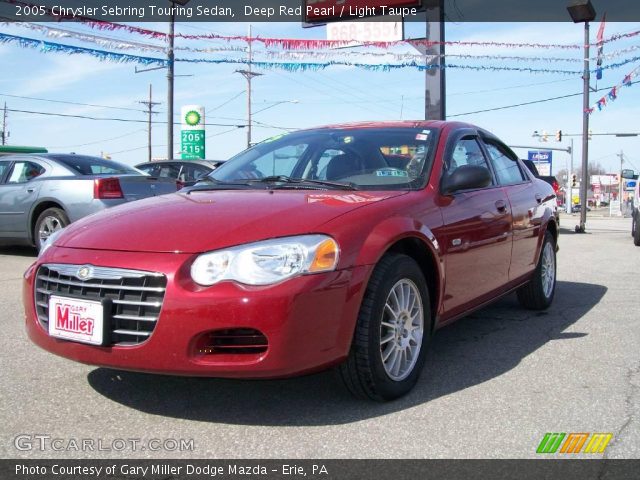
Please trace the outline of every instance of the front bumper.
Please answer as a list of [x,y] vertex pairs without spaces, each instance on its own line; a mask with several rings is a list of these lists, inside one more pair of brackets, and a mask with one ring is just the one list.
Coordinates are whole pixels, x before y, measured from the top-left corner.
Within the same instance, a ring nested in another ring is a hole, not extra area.
[[[343,361],[348,354],[367,273],[366,267],[298,277],[270,287],[249,287],[227,282],[205,288],[193,283],[189,275],[189,267],[194,256],[183,254],[98,251],[51,247],[42,258],[28,269],[24,276],[23,295],[27,332],[32,341],[49,352],[83,363],[126,370],[179,375],[242,378],[278,378],[320,370]],[[34,287],[35,275],[40,265],[46,263],[85,264],[159,272],[167,276],[167,288],[158,321],[149,339],[139,345],[101,347],[52,338],[37,319],[34,302]],[[196,346],[197,339],[208,331],[235,328],[250,328],[260,330],[269,341],[266,352],[247,354],[203,353]]]

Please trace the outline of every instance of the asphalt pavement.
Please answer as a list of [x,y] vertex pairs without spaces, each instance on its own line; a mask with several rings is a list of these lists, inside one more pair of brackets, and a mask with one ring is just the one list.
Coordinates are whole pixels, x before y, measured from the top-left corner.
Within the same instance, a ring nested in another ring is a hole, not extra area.
[[[425,370],[414,392],[397,401],[385,404],[363,402],[350,397],[331,372],[283,381],[242,381],[169,377],[117,371],[78,364],[48,353],[31,344],[25,335],[21,293],[21,275],[36,256],[31,249],[0,248],[0,458],[499,458],[536,458],[536,449],[547,432],[597,432],[614,434],[604,454],[608,458],[640,458],[640,247],[634,247],[630,232],[631,219],[595,217],[588,219],[586,234],[572,234],[578,216],[562,218],[556,298],[547,312],[529,312],[519,307],[514,294],[439,331],[431,344]],[[83,451],[74,446],[88,439],[104,450]],[[149,439],[158,439],[165,449],[150,449]],[[181,441],[187,446],[183,452],[173,448]],[[600,457],[581,453],[579,457]]]

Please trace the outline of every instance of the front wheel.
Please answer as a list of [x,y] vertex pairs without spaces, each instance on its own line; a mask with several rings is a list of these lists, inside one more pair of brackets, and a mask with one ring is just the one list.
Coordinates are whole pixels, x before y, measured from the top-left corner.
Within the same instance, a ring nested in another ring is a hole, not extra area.
[[638,223],[638,218],[639,214],[637,212],[635,216],[634,214],[634,225],[635,227],[633,231],[633,235],[634,243],[636,246],[640,246],[640,226]]
[[62,209],[56,208],[49,208],[42,212],[36,221],[34,228],[34,242],[37,249],[40,250],[43,244],[52,233],[66,227],[70,223],[66,214]]
[[406,255],[390,254],[384,257],[375,268],[366,290],[358,318],[352,346],[347,361],[338,368],[340,376],[348,389],[357,397],[380,401],[388,401],[404,395],[414,387],[424,364],[426,346],[431,335],[431,319],[429,295],[424,275],[414,260]]
[[543,310],[547,308],[551,305],[555,293],[556,279],[556,253],[554,237],[550,232],[546,231],[538,264],[530,281],[525,285],[517,290],[517,296],[520,303],[526,308],[534,310]]

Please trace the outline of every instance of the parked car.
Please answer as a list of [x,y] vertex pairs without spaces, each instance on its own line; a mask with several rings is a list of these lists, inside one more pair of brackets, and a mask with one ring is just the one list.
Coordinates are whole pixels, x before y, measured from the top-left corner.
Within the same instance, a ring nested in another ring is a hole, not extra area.
[[534,162],[530,160],[522,160],[528,168],[534,175],[535,177],[540,179],[551,185],[554,191],[557,195],[560,190],[560,185],[555,176],[546,176],[540,175]]
[[640,246],[640,229],[638,228],[638,224],[640,220],[640,209],[637,205],[633,207],[632,218],[632,227],[631,232],[634,242],[635,246]]
[[[433,331],[515,290],[520,303],[530,309],[546,309],[555,297],[558,227],[554,218],[555,196],[551,186],[536,179],[504,143],[487,131],[465,123],[432,121],[340,125],[296,132],[259,144],[234,157],[197,185],[157,199],[144,200],[86,218],[53,235],[24,277],[24,303],[28,336],[41,348],[76,361],[119,369],[179,375],[248,378],[286,377],[337,367],[347,387],[358,397],[387,401],[407,393],[419,378]],[[391,167],[385,157],[399,151],[409,156],[403,168]]]
[[[572,207],[572,213],[580,213],[581,211],[581,204],[574,204]],[[591,211],[591,209],[588,205],[586,208],[587,211]]]
[[[560,186],[555,176],[542,176],[540,175],[534,162],[530,160],[522,160],[532,174],[537,178],[547,183],[552,187],[557,199],[560,191]],[[556,223],[559,227],[560,224],[560,213],[557,207],[555,211]]]
[[35,155],[9,155],[0,158],[0,243],[33,245],[39,248],[52,233],[85,216],[112,206],[142,198],[176,191],[175,182],[155,180],[126,165],[96,157],[70,154],[39,154]]
[[135,167],[153,177],[160,178],[171,178],[176,180],[178,188],[182,188],[186,186],[192,186],[199,180],[206,176],[223,163],[221,160],[172,160],[170,161],[159,161],[147,162],[136,165]]

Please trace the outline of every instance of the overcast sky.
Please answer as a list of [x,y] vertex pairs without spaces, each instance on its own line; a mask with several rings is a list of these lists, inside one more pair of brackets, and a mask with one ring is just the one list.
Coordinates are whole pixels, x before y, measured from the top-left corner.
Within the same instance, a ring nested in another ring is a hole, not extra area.
[[[319,72],[289,72],[274,69],[260,70],[265,75],[254,80],[254,112],[269,107],[255,116],[254,142],[283,132],[282,128],[300,128],[339,122],[369,120],[421,119],[424,111],[424,73],[414,69],[374,72],[338,65]],[[150,82],[154,91],[154,100],[160,102],[155,120],[166,120],[166,70],[135,74],[133,64],[112,63],[85,56],[25,49],[13,44],[0,45],[0,102],[5,101],[10,109],[141,120],[146,117],[138,101],[146,99]],[[132,165],[146,160],[146,124],[66,118],[11,112],[9,116],[10,144],[37,145],[56,151],[92,154],[108,153],[115,159]],[[246,122],[246,80],[234,71],[241,66],[177,63],[176,74],[185,76],[176,78],[175,97],[176,121],[182,104],[198,104],[206,106],[207,122],[231,125],[207,128],[207,158],[227,158],[245,147],[246,131],[232,126]],[[514,71],[477,71],[451,68],[447,70],[447,111],[450,116],[582,92],[582,80],[580,74],[534,73]],[[553,141],[556,130],[580,134],[582,127],[582,96],[574,97],[503,110],[454,117],[490,129],[510,145],[546,146],[531,136],[535,130],[549,132],[549,146],[568,147],[568,137],[561,146]],[[570,23],[540,24],[449,24],[446,30],[447,40],[577,44],[583,39],[582,26]],[[449,57],[448,63],[580,71],[582,51],[449,46],[448,54],[505,55],[565,58],[574,62],[464,59]],[[640,132],[640,84],[619,91],[619,99],[590,117],[593,133],[620,132]],[[640,137],[624,138],[595,136],[590,145],[590,159],[613,172],[621,168],[617,155],[622,149],[629,161],[624,168],[640,169]],[[326,28],[303,29],[299,24],[254,24],[253,33],[262,37],[325,38]],[[192,23],[176,25],[178,33],[211,33],[247,35],[247,24]],[[605,54],[629,50],[605,63],[619,62],[639,55],[640,36],[606,44]],[[99,32],[77,23],[54,24],[69,30],[158,45],[163,43],[123,32]],[[614,86],[639,65],[640,61],[606,71],[597,88]],[[154,157],[166,156],[166,126],[156,125],[153,132]],[[605,37],[640,30],[640,23],[611,24],[606,25]],[[0,24],[0,32],[42,39],[39,33],[16,25]],[[6,95],[35,97],[116,107],[123,110],[14,98]],[[178,46],[213,47],[226,45],[219,41],[176,40]],[[554,172],[565,167],[569,155],[554,152]],[[101,48],[72,39],[47,39],[55,42]],[[409,24],[406,35],[419,36],[421,27]],[[139,24],[143,27],[166,31],[166,24]],[[576,137],[575,166],[580,162],[580,137]],[[608,89],[591,95],[592,106]],[[396,47],[393,51],[413,53],[411,47]],[[363,56],[353,61],[373,62],[372,56]],[[130,52],[139,55],[162,56],[153,52]],[[175,129],[175,143],[179,151],[179,128]],[[226,58],[232,54],[224,53],[209,58]],[[591,27],[594,42],[598,23]],[[527,149],[516,151],[526,158]]]

